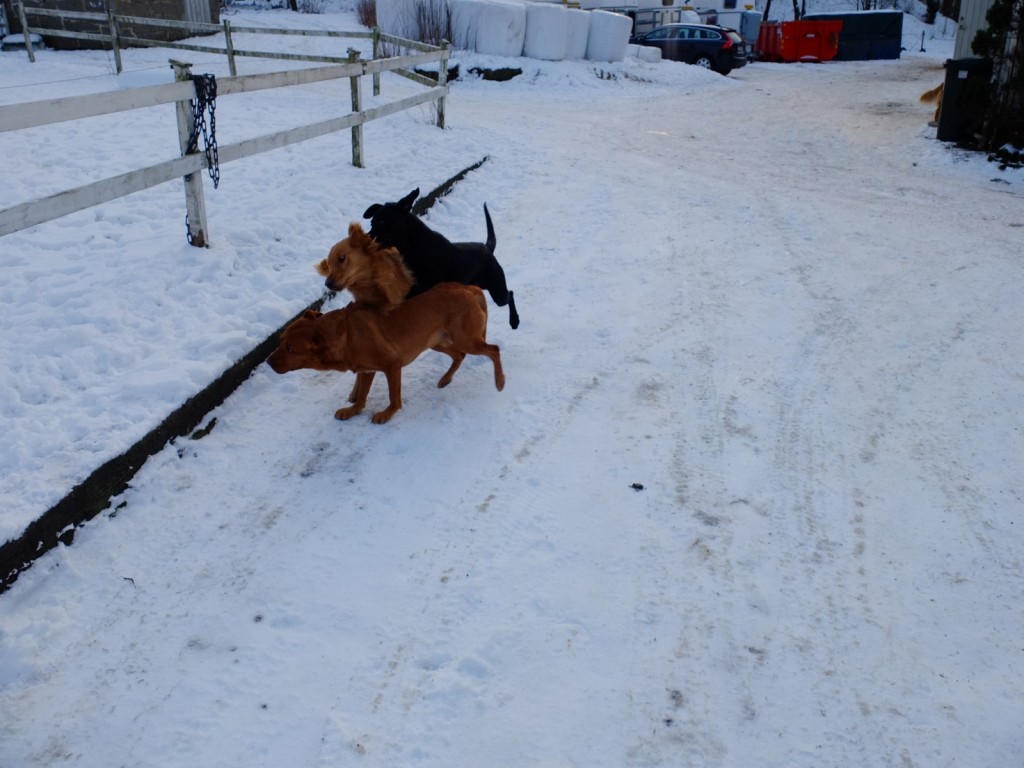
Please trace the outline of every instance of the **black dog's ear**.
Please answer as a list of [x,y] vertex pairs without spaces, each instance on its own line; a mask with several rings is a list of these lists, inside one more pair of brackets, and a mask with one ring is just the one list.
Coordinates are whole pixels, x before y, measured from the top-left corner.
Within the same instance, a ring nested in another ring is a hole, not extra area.
[[400,200],[396,205],[410,211],[413,203],[419,195],[419,188],[416,188],[411,192]]
[[383,207],[379,204],[373,204],[367,208],[363,215],[363,218],[370,219],[379,212]]

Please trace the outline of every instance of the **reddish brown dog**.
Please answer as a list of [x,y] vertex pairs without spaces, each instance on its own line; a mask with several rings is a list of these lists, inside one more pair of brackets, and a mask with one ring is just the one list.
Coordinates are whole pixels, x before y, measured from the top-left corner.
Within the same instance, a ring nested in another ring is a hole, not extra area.
[[387,378],[390,402],[387,408],[373,415],[372,423],[386,423],[402,407],[401,392],[402,369],[429,348],[452,357],[452,364],[438,382],[438,387],[446,387],[467,354],[484,355],[493,362],[496,388],[502,390],[505,382],[499,347],[486,342],[487,304],[480,288],[454,283],[442,283],[388,311],[353,303],[345,308],[322,314],[310,310],[286,328],[279,346],[267,359],[271,369],[280,374],[299,369],[353,371],[358,375],[350,405],[335,412],[337,419],[347,419],[363,411],[376,371],[383,372]]
[[316,265],[316,269],[325,278],[325,286],[332,291],[349,290],[357,302],[382,309],[392,309],[403,300],[414,283],[414,279],[396,248],[382,248],[375,240],[365,233],[359,223],[354,222],[349,225],[349,236],[333,245],[326,258]]

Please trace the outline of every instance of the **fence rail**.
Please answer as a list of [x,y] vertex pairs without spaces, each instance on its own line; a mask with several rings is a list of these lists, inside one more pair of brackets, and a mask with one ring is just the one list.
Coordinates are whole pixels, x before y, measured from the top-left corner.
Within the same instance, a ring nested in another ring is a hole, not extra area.
[[[209,168],[209,161],[192,136],[197,91],[188,65],[172,61],[178,82],[129,90],[0,106],[0,133],[172,103],[176,104],[181,157],[0,210],[0,236],[24,229],[182,177],[184,178],[189,242],[199,247],[208,244],[201,171]],[[362,168],[362,126],[366,123],[429,102],[436,103],[436,125],[444,129],[444,102],[448,92],[447,75],[448,45],[410,55],[361,60],[352,48],[345,64],[217,79],[217,97],[347,78],[351,81],[352,109],[350,114],[218,147],[219,162],[227,163],[349,128],[352,132],[352,164]],[[361,77],[373,75],[375,93],[379,92],[379,74],[390,71],[409,76],[406,68],[439,61],[438,80],[425,91],[365,110],[361,106]]]
[[[122,46],[158,47],[226,55],[231,76],[237,75],[235,58],[239,56],[325,63],[343,63],[347,61],[344,57],[308,54],[295,54],[236,49],[233,44],[232,34],[250,34],[280,36],[294,35],[354,39],[369,39],[373,41],[373,59],[379,58],[381,44],[386,43],[401,48],[427,53],[437,50],[437,46],[384,34],[378,29],[367,31],[320,30],[234,26],[226,19],[220,24],[122,15],[109,11],[105,13],[65,11],[41,8],[25,8],[24,3],[16,1],[28,58],[34,63],[35,57],[31,36],[35,35],[61,38],[86,40],[108,44],[112,49],[118,74],[122,73],[121,50]],[[224,47],[160,40],[121,34],[121,29],[125,25],[185,30],[194,35],[212,35],[224,33]],[[51,29],[29,25],[29,17],[72,19],[92,22],[107,29],[106,33]],[[374,93],[378,92],[379,82],[374,80]]]

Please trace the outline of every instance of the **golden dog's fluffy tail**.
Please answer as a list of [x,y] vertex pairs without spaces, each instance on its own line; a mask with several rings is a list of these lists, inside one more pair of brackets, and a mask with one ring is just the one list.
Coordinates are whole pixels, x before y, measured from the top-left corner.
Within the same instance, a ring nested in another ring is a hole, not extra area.
[[940,98],[944,89],[944,83],[943,83],[933,89],[927,91],[920,96],[920,102],[925,103],[930,103],[934,102]]

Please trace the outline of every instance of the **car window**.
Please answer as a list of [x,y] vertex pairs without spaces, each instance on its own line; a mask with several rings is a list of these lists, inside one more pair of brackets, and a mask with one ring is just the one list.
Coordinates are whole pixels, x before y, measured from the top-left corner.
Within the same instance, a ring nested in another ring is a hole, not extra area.
[[717,40],[721,39],[720,33],[714,30],[701,30],[701,38],[709,40]]
[[688,39],[692,31],[688,28],[684,27],[680,27],[675,29],[675,39],[682,40]]
[[667,39],[670,37],[673,30],[670,28],[659,28],[661,29],[656,29],[647,34],[644,39],[649,40],[662,40]]

